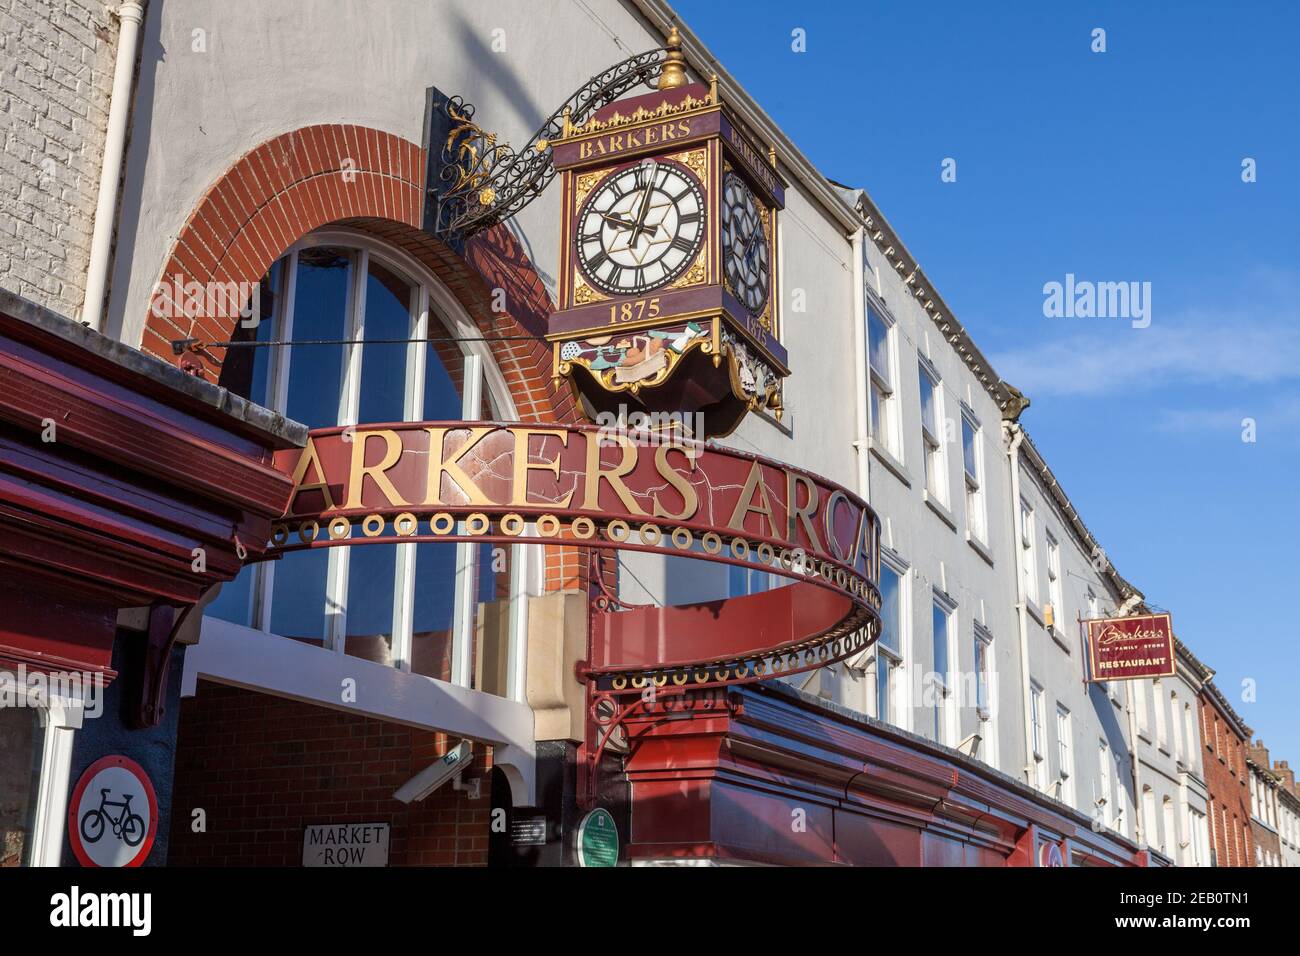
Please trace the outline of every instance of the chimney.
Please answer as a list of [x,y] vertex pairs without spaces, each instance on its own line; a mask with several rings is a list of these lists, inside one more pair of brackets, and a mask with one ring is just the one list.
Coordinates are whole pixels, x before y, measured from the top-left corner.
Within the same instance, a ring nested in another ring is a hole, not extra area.
[[1288,761],[1284,760],[1279,760],[1272,766],[1275,773],[1284,780],[1286,788],[1293,793],[1297,793],[1296,788],[1295,772],[1289,766]]
[[1269,752],[1262,740],[1257,738],[1253,743],[1249,745],[1249,756],[1255,763],[1264,768],[1270,768]]

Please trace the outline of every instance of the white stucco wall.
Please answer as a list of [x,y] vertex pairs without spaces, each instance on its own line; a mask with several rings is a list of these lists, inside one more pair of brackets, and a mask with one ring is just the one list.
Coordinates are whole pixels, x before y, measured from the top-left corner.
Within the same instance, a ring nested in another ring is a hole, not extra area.
[[[489,3],[443,0],[388,0],[381,4],[349,0],[297,0],[293,4],[248,0],[171,0],[150,7],[143,30],[141,63],[107,326],[110,333],[131,345],[140,344],[150,293],[181,228],[204,194],[241,155],[280,134],[317,123],[349,123],[379,129],[421,144],[426,87],[434,86],[477,106],[476,118],[506,141],[522,145],[561,101],[593,74],[630,55],[663,44],[627,6],[614,0],[578,4],[499,0]],[[559,189],[548,190],[516,219],[530,257],[549,281],[557,263]]]

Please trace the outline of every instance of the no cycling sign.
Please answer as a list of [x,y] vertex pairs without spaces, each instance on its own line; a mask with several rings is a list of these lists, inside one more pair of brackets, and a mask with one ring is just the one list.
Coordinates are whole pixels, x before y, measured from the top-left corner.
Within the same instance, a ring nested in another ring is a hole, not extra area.
[[87,867],[139,867],[149,855],[155,840],[158,818],[157,798],[149,777],[137,763],[125,756],[114,755],[101,758],[86,769],[78,781],[69,801],[68,830],[71,847],[81,865]]

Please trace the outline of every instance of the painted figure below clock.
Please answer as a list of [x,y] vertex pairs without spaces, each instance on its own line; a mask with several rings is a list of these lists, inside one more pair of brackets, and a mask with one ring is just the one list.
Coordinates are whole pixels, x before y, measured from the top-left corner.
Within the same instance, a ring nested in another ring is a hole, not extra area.
[[685,170],[672,163],[648,159],[611,174],[591,195],[578,217],[577,249],[579,266],[592,285],[612,295],[632,295],[654,289],[674,280],[692,264],[703,242],[705,219],[703,196],[697,182]]
[[726,276],[730,289],[739,301],[754,315],[760,315],[766,302],[770,284],[770,245],[764,231],[758,203],[749,187],[734,173],[728,173],[724,180],[722,236]]

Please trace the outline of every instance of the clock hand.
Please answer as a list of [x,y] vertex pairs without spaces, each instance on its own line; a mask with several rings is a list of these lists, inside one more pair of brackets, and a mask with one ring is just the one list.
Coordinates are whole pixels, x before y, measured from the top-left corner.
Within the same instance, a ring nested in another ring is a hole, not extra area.
[[657,176],[657,162],[652,159],[642,164],[641,168],[649,171],[649,177],[643,190],[641,200],[633,230],[632,240],[634,243],[644,227],[645,216],[648,210],[650,194],[654,187]]
[[629,228],[635,224],[619,216],[602,213],[599,214],[601,218],[622,228]]

